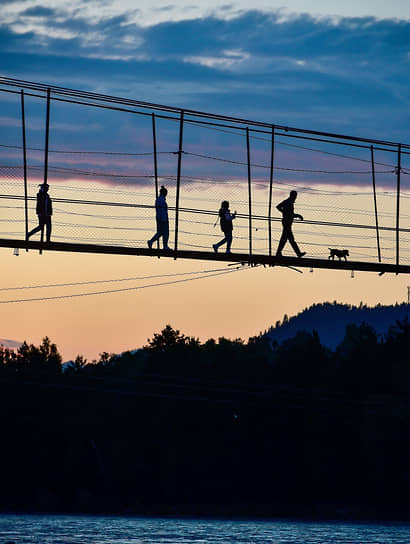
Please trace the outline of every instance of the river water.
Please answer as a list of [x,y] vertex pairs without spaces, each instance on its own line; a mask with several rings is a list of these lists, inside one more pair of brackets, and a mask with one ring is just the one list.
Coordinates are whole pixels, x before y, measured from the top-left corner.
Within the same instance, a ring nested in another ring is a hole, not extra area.
[[410,524],[378,524],[331,522],[248,521],[172,519],[98,516],[31,515],[0,515],[0,544],[12,541],[18,544],[170,544],[188,543],[193,544],[337,544],[410,544]]

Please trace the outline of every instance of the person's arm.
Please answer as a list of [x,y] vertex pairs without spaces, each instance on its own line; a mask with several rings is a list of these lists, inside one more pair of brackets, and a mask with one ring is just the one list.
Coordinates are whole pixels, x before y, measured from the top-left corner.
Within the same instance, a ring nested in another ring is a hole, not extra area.
[[163,200],[160,195],[159,197],[157,197],[155,204],[156,212],[156,216],[159,221],[161,221],[163,220],[164,210],[164,204]]
[[282,213],[283,213],[284,203],[286,201],[283,201],[276,206],[277,210],[281,212]]
[[167,208],[167,204],[165,198],[161,199],[160,199],[158,207],[159,213],[159,219],[164,222],[168,220]]
[[302,222],[303,220],[303,216],[299,214],[294,214],[294,218],[299,218]]
[[37,195],[36,214],[39,215],[43,215],[44,213],[44,200],[43,195],[39,192]]

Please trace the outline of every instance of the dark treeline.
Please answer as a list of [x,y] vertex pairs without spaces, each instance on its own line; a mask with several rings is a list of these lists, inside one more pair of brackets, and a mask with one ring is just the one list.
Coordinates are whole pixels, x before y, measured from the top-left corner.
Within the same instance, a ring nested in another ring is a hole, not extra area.
[[101,354],[100,359],[89,364],[81,355],[63,369],[57,347],[46,337],[39,347],[24,343],[16,352],[0,348],[0,401],[3,418],[0,460],[3,475],[0,496],[1,510],[102,512],[187,515],[398,519],[409,520],[410,448],[410,399],[408,388],[410,381],[410,323],[406,320],[396,322],[382,339],[368,324],[348,325],[343,340],[333,351],[323,346],[317,332],[301,332],[279,344],[262,335],[245,341],[221,338],[202,343],[167,326],[141,349],[119,355]]

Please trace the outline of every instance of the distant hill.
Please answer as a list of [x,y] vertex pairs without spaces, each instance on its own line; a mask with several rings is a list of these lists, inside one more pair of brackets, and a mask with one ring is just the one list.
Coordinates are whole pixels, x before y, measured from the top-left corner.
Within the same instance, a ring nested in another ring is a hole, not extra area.
[[0,338],[0,345],[2,345],[6,348],[12,349],[16,349],[20,347],[22,343],[22,342],[17,341],[9,339],[4,339]]
[[333,349],[341,342],[344,336],[346,325],[351,324],[359,324],[364,322],[373,327],[378,334],[382,336],[386,334],[390,326],[395,324],[396,320],[402,320],[410,316],[410,305],[404,303],[386,306],[378,305],[374,307],[369,307],[365,305],[355,306],[333,302],[327,303],[315,304],[289,319],[286,314],[282,322],[277,322],[275,326],[270,328],[266,334],[274,341],[281,342],[296,335],[297,332],[303,330],[309,332],[317,329],[322,345]]

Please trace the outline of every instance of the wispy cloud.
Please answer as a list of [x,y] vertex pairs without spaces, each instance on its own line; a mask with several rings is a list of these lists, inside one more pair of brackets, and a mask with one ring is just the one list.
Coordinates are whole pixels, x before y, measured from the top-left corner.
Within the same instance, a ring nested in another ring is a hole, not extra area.
[[[340,127],[369,136],[379,134],[381,119],[387,138],[408,140],[406,113],[410,108],[409,87],[410,24],[406,7],[399,14],[398,3],[391,3],[390,18],[380,2],[359,2],[362,11],[351,5],[342,6],[337,12],[334,2],[315,2],[315,12],[301,14],[304,2],[288,2],[286,11],[279,2],[254,2],[250,12],[242,2],[222,5],[214,3],[188,5],[181,2],[155,2],[148,7],[136,9],[133,2],[90,1],[87,5],[79,0],[63,5],[55,0],[6,3],[0,14],[0,45],[3,73],[7,75],[174,105],[249,117],[285,124],[337,131]],[[148,23],[147,12],[153,17]]]
[[249,54],[240,50],[230,50],[228,51],[221,51],[220,56],[188,56],[183,58],[183,61],[188,63],[197,64],[208,67],[212,68],[221,69],[231,69],[240,65],[245,61],[250,58]]
[[[135,8],[135,0],[73,0],[69,3],[62,4],[61,0],[2,0],[2,19],[10,21],[23,17],[41,17],[52,11],[59,11],[61,19],[83,18],[94,24],[127,14],[132,22],[140,26],[150,26],[166,22],[175,22],[212,17],[228,21],[241,16],[249,10],[249,3],[245,0],[237,0],[223,4],[217,0],[198,0],[194,3],[183,0],[152,0]],[[359,2],[341,2],[337,0],[317,0],[310,2],[303,0],[289,0],[285,3],[281,0],[254,0],[251,8],[266,14],[278,13],[280,22],[287,22],[298,15],[309,15],[317,20],[326,19],[336,24],[343,18],[365,17],[372,16],[378,19],[410,20],[410,4],[401,0],[363,0]]]

